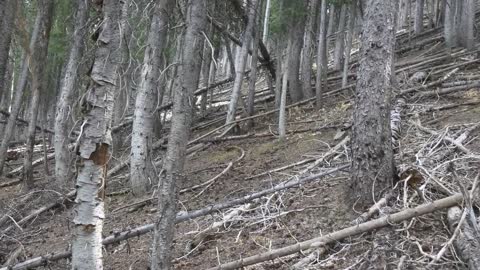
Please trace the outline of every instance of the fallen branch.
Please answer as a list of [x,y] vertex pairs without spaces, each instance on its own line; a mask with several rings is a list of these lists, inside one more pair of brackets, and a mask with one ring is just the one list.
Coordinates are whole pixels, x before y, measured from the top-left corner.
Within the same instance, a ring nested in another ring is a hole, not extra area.
[[430,96],[436,96],[448,94],[461,91],[467,91],[473,88],[475,88],[480,87],[480,82],[477,82],[472,84],[459,86],[441,89],[439,90],[434,90],[423,92],[413,97],[416,98],[422,98]]
[[[54,131],[50,129],[39,127],[41,126],[36,125],[36,129],[41,130],[43,130],[48,133],[53,134],[54,134]],[[28,125],[29,123],[29,122],[21,118],[19,118],[17,117],[16,121],[25,125]],[[10,114],[10,113],[6,111],[2,110],[0,110],[0,114],[2,114],[9,118]]]
[[[348,165],[344,165],[324,172],[299,179],[294,178],[291,180],[278,185],[273,188],[268,189],[229,201],[213,205],[197,210],[189,212],[181,212],[177,214],[175,223],[179,223],[212,213],[224,209],[249,202],[269,194],[286,189],[295,187],[299,185],[311,182],[320,178],[350,167]],[[59,253],[52,253],[30,259],[15,265],[1,268],[0,270],[14,270],[27,269],[44,265],[48,262],[51,262],[70,257],[72,252],[70,251]],[[102,244],[106,246],[112,244],[134,237],[148,233],[154,229],[154,223],[148,224],[129,230],[113,234],[103,239]]]
[[327,235],[315,238],[289,246],[273,250],[260,254],[248,257],[235,261],[217,266],[209,269],[210,270],[222,270],[235,269],[285,256],[301,251],[324,246],[327,244],[342,240],[349,237],[382,228],[399,222],[447,208],[461,203],[463,198],[462,194],[455,194],[455,195],[413,208],[407,209],[397,213],[379,218],[371,221],[356,225],[331,233]]
[[405,95],[405,94],[418,91],[423,89],[427,89],[441,84],[449,78],[455,73],[459,70],[459,68],[455,68],[440,79],[436,81],[423,85],[418,86],[401,91],[401,95]]

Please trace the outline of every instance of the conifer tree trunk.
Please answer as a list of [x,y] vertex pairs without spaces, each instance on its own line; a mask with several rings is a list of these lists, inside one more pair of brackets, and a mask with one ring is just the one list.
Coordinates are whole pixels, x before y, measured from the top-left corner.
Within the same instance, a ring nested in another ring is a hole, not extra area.
[[169,19],[172,16],[174,0],[156,0],[155,6],[145,51],[139,86],[135,103],[135,108],[132,131],[132,136],[130,162],[130,179],[132,190],[135,195],[143,195],[148,191],[152,183],[157,183],[157,176],[152,161],[153,123],[155,111],[156,99],[152,98],[156,95],[158,82],[160,75],[162,60],[162,53],[167,44],[166,43]]
[[362,207],[372,205],[393,182],[394,170],[390,123],[390,104],[392,89],[393,63],[395,40],[395,25],[394,21],[396,9],[395,0],[368,0],[364,17],[359,70],[357,79],[352,140],[352,165],[351,169],[352,177],[351,189],[349,195],[352,205],[356,204]]
[[[3,169],[5,164],[8,147],[11,138],[15,130],[16,120],[21,110],[24,91],[26,87],[29,73],[28,68],[28,59],[27,52],[23,52],[21,65],[19,77],[16,83],[14,97],[11,108],[10,115],[8,119],[7,124],[4,130],[3,138],[0,147],[0,176],[3,172]],[[32,48],[38,35],[38,30],[34,28],[31,39],[30,44]]]
[[17,3],[17,0],[2,0],[0,7],[0,50],[0,101],[2,98],[3,94],[7,89],[4,88],[5,84],[5,78],[9,56],[12,33],[14,22]]
[[305,29],[303,50],[302,59],[302,77],[303,85],[302,83],[303,94],[305,98],[310,98],[313,96],[311,84],[312,70],[312,57],[313,59],[312,50],[312,39],[314,36],[313,34],[319,0],[310,0],[309,5],[308,11],[309,11],[306,25]]
[[176,183],[183,180],[183,174],[187,145],[189,137],[193,111],[194,92],[198,87],[201,65],[201,52],[204,39],[202,32],[205,31],[207,7],[207,0],[193,0],[188,3],[188,10],[186,16],[187,20],[187,24],[181,61],[179,69],[179,76],[176,84],[172,114],[171,127],[165,160],[163,166],[164,173],[161,177],[158,190],[158,218],[155,223],[153,240],[151,270],[167,270],[171,269],[172,242],[173,240],[176,209],[176,192],[175,187]]
[[[288,44],[289,50],[288,48],[287,54],[289,55],[287,64],[288,66],[288,91],[293,102],[297,102],[303,99],[302,84],[300,81],[300,68],[301,52],[303,45],[303,39],[305,27],[305,16],[301,15],[293,15],[296,16],[292,20]],[[304,1],[299,1],[302,3],[296,5],[301,5],[299,9],[303,11],[306,9]]]
[[[203,87],[208,87],[209,81],[210,65],[212,61],[212,57],[214,56],[212,52],[212,49],[208,41],[205,39],[204,43],[201,72],[201,76],[203,85]],[[201,96],[201,100],[200,109],[201,115],[205,115],[206,114],[207,106],[208,92],[204,92]],[[213,28],[211,24],[206,27],[208,28],[206,32],[207,35],[210,39],[213,35]],[[215,6],[212,6],[212,10],[214,10]]]
[[[247,108],[247,112],[248,116],[253,116],[255,112],[254,107],[255,96],[257,76],[258,48],[259,41],[260,35],[259,29],[260,23],[260,16],[257,16],[257,22],[254,28],[254,33],[252,43],[252,59],[250,67],[250,75],[248,89]],[[254,123],[253,119],[248,121],[247,125],[252,128]],[[268,73],[266,76],[270,76]]]
[[248,52],[250,46],[250,42],[252,38],[254,25],[256,21],[255,18],[258,4],[258,0],[252,0],[249,10],[248,15],[248,21],[247,26],[245,31],[241,49],[238,53],[239,58],[237,64],[235,74],[235,78],[232,90],[232,94],[229,103],[227,115],[226,124],[232,123],[235,119],[236,111],[238,102],[241,97],[241,90],[243,82],[243,78],[245,73],[245,69]]
[[445,11],[445,13],[444,34],[447,46],[451,48],[456,46],[457,44],[455,16],[456,10],[456,4],[457,0],[446,0]]
[[327,0],[322,0],[321,5],[319,17],[320,17],[319,29],[319,35],[317,55],[317,61],[316,66],[317,64],[316,79],[315,89],[316,95],[316,104],[317,108],[320,108],[322,104],[322,97],[323,91],[322,87],[323,79],[326,75],[327,67],[327,4]]
[[38,110],[40,101],[40,96],[44,93],[46,86],[46,70],[44,67],[47,59],[49,36],[53,18],[54,0],[39,0],[37,3],[37,15],[34,28],[38,28],[39,35],[31,50],[32,56],[29,62],[29,67],[31,74],[32,81],[31,84],[31,102],[29,108],[29,122],[26,137],[26,152],[25,150],[23,173],[24,189],[28,190],[33,187],[33,168],[32,166],[33,152],[38,114]]
[[100,8],[102,13],[102,22],[97,31],[95,55],[90,77],[90,84],[82,104],[84,114],[83,127],[77,151],[78,155],[79,169],[76,184],[76,195],[73,220],[74,226],[72,244],[72,270],[92,270],[103,269],[102,246],[102,232],[104,216],[104,199],[105,195],[107,163],[110,155],[110,147],[112,143],[111,127],[113,115],[114,101],[114,95],[118,88],[116,84],[121,55],[121,37],[119,24],[121,15],[121,1],[115,0],[104,0]]
[[462,9],[462,13],[460,21],[461,26],[460,27],[461,31],[459,31],[460,36],[459,37],[459,41],[460,45],[470,50],[474,48],[475,43],[474,34],[475,19],[476,5],[477,0],[463,0]]
[[267,40],[269,32],[269,27],[268,29],[269,24],[269,20],[271,7],[271,0],[266,0],[265,14],[264,18],[263,29],[263,34],[262,39],[263,43],[267,44]]
[[69,139],[68,138],[68,124],[73,95],[77,78],[77,73],[80,60],[83,51],[85,35],[88,29],[87,24],[89,5],[89,1],[76,0],[76,9],[74,25],[74,30],[72,34],[72,38],[71,45],[68,57],[60,87],[60,96],[58,101],[55,119],[55,133],[54,137],[55,157],[55,176],[58,187],[65,187],[72,173],[70,168],[71,164],[71,154],[68,148]]
[[349,25],[348,29],[346,45],[345,54],[345,58],[343,66],[342,84],[342,88],[346,87],[348,80],[348,74],[350,58],[354,32],[355,32],[356,11],[357,5],[357,1],[354,0],[351,4],[350,8]]
[[421,33],[423,30],[423,24],[424,6],[424,0],[416,0],[416,8],[414,26],[414,33],[417,34]]
[[342,66],[344,53],[345,43],[344,44],[345,38],[345,33],[346,17],[347,9],[346,4],[343,4],[341,8],[338,27],[338,30],[335,41],[334,57],[333,61],[334,60],[333,66],[334,70],[340,70]]

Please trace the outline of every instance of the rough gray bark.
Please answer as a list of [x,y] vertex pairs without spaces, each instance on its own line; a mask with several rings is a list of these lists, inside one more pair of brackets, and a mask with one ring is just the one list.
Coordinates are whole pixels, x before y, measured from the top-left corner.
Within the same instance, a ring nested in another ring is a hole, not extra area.
[[355,30],[356,13],[357,5],[357,1],[353,1],[351,4],[350,9],[349,23],[347,37],[345,52],[345,59],[343,65],[342,84],[342,88],[346,87],[348,82],[348,73],[350,58],[351,50],[353,41],[353,37]]
[[38,27],[39,35],[35,42],[34,47],[30,48],[32,53],[32,57],[29,62],[29,67],[31,74],[31,102],[29,108],[29,124],[27,130],[26,150],[24,157],[24,169],[23,173],[24,189],[29,189],[33,188],[33,168],[32,163],[35,140],[36,125],[38,116],[38,110],[40,103],[40,96],[43,95],[46,89],[46,70],[44,66],[47,61],[48,46],[50,31],[53,19],[54,4],[54,0],[37,0],[37,15],[35,23],[35,28]]
[[335,29],[336,24],[335,23],[336,7],[334,4],[330,4],[329,8],[328,9],[328,17],[329,15],[327,31],[326,33],[327,37],[329,37]]
[[[454,245],[456,250],[465,263],[468,265],[468,269],[472,270],[476,269],[480,269],[480,238],[478,238],[478,231],[474,228],[480,226],[479,224],[471,224],[467,221],[464,221],[463,224],[460,224],[460,230],[454,241]],[[456,229],[459,224],[462,215],[462,211],[459,207],[455,206],[448,210],[448,221],[450,229],[452,232]],[[472,210],[468,215],[474,214]],[[473,222],[477,222],[475,219]]]
[[416,4],[415,2],[416,8],[414,24],[414,33],[417,34],[421,33],[423,30],[423,24],[424,6],[424,0],[416,0]]
[[248,22],[245,31],[240,52],[238,52],[239,56],[239,60],[236,67],[234,84],[232,89],[232,93],[229,104],[228,109],[226,121],[227,125],[231,123],[235,120],[236,111],[238,102],[241,97],[241,90],[243,82],[243,78],[245,73],[245,69],[247,57],[251,39],[252,39],[258,3],[258,0],[252,0],[249,10],[248,15]]
[[18,0],[2,0],[0,6],[0,55],[0,100],[2,99],[3,93],[7,90],[4,88],[5,84],[5,78],[9,56],[10,47],[13,27],[15,17],[14,17]]
[[[6,159],[6,155],[8,148],[9,143],[12,136],[14,134],[15,126],[21,107],[25,88],[26,87],[29,73],[28,70],[28,59],[27,52],[23,52],[22,61],[19,77],[16,83],[14,98],[11,108],[11,111],[4,132],[2,142],[0,146],[0,175],[2,174]],[[38,35],[38,31],[32,31],[31,47],[35,40]]]
[[313,34],[317,11],[319,0],[310,0],[308,9],[309,11],[305,28],[303,49],[302,58],[302,79],[303,83],[302,86],[303,94],[305,98],[310,98],[313,96],[311,84],[312,70],[312,60],[313,56],[312,49],[312,40],[315,35]]
[[[289,55],[287,64],[288,66],[288,88],[290,96],[293,102],[297,102],[303,99],[302,86],[300,79],[300,68],[301,52],[303,45],[303,38],[305,27],[305,16],[303,14],[294,14],[292,21],[288,43],[287,55]],[[300,7],[294,7],[301,10],[296,12],[304,12],[306,10],[305,1],[299,1],[302,3],[298,3],[294,5],[300,5]]]
[[444,35],[447,46],[451,48],[456,46],[457,44],[455,15],[456,7],[457,0],[446,0],[445,11],[445,12]]
[[148,191],[152,183],[157,183],[157,176],[152,161],[153,125],[156,101],[153,97],[156,95],[157,91],[158,80],[160,76],[162,61],[162,53],[166,45],[169,19],[173,10],[174,0],[157,0],[155,6],[145,51],[139,86],[135,103],[135,108],[132,131],[132,136],[130,162],[130,181],[132,190],[135,195],[143,195]]
[[[259,28],[260,24],[260,16],[256,16],[257,23],[255,24],[253,37],[252,44],[252,58],[250,68],[250,75],[248,88],[247,109],[247,116],[253,116],[255,112],[254,109],[255,95],[257,76],[258,49],[259,40],[260,36]],[[253,119],[247,122],[247,126],[251,128],[254,124]],[[270,76],[268,73],[266,76]]]
[[76,7],[74,29],[72,36],[71,45],[68,57],[60,87],[60,96],[57,104],[57,108],[55,118],[55,133],[54,137],[55,157],[55,177],[58,187],[66,187],[71,175],[71,153],[68,148],[69,139],[68,138],[68,122],[70,113],[70,109],[72,105],[72,97],[74,93],[75,85],[77,77],[77,72],[84,45],[85,36],[88,28],[86,24],[88,17],[89,1],[76,0]]
[[353,205],[357,203],[361,206],[369,206],[380,197],[383,191],[393,182],[394,170],[390,123],[390,102],[392,89],[393,63],[395,40],[395,25],[394,21],[396,9],[395,0],[369,0],[367,4],[364,19],[359,68],[357,78],[353,127],[352,146],[352,182],[349,196]]
[[[279,110],[279,118],[278,127],[279,139],[281,140],[285,139],[286,135],[286,103],[287,93],[288,79],[288,75],[290,67],[286,64],[283,71],[281,92]],[[287,64],[290,57],[292,57],[288,53],[285,61]],[[287,50],[288,52],[288,47]]]
[[317,51],[317,59],[316,66],[317,64],[316,79],[315,89],[316,97],[316,105],[319,109],[322,105],[322,96],[323,92],[322,85],[324,77],[326,77],[327,65],[327,0],[322,0],[321,4],[319,18],[320,16],[319,31],[319,37]]
[[282,51],[283,53],[282,46],[283,48],[282,43],[281,41],[277,41],[277,44],[275,45],[276,57],[276,61],[275,59],[276,64],[276,68],[275,89],[275,99],[274,104],[275,102],[275,107],[277,110],[280,106],[281,100],[281,92],[283,73],[283,68],[284,68],[282,64]]
[[194,92],[197,88],[200,74],[201,60],[201,52],[204,39],[202,32],[205,30],[207,7],[207,0],[195,0],[189,2],[186,17],[186,32],[184,38],[184,44],[181,61],[179,69],[179,74],[175,89],[174,102],[172,113],[171,127],[166,156],[163,167],[164,173],[161,177],[158,188],[158,218],[155,223],[152,252],[151,270],[166,270],[171,269],[172,244],[174,231],[176,204],[176,195],[175,186],[177,182],[183,180],[183,171],[193,111]]
[[72,269],[79,270],[103,269],[102,252],[102,232],[104,216],[104,201],[106,182],[106,171],[109,158],[109,149],[112,143],[111,127],[114,103],[114,95],[118,88],[116,84],[121,55],[121,39],[119,22],[121,15],[121,2],[116,0],[104,0],[101,9],[104,18],[98,29],[98,36],[96,40],[95,56],[90,78],[90,84],[82,104],[84,115],[83,128],[77,150],[78,156],[77,160],[79,169],[76,184],[76,196],[74,208],[72,250]]
[[461,24],[459,34],[459,44],[464,47],[470,50],[474,49],[475,42],[474,35],[475,18],[476,6],[476,0],[463,0],[462,7],[462,11],[459,23]]
[[[204,44],[202,64],[201,71],[201,75],[203,87],[207,88],[209,84],[210,65],[213,61],[212,62],[212,58],[214,54],[208,40],[205,38]],[[201,94],[200,109],[201,115],[205,115],[207,108],[208,91]],[[210,40],[213,36],[213,28],[211,24],[207,26],[206,34]],[[212,2],[212,6],[211,7],[213,11],[215,8]]]
[[343,4],[341,8],[338,26],[338,29],[335,41],[334,57],[334,61],[333,66],[334,70],[340,70],[342,66],[344,54],[345,42],[345,34],[346,18],[347,8],[346,4]]

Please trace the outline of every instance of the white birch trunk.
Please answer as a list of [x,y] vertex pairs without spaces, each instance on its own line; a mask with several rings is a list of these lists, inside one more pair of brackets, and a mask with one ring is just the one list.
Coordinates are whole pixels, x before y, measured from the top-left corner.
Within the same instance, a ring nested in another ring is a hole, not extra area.
[[79,170],[76,185],[76,195],[73,220],[74,224],[72,246],[72,270],[94,270],[103,269],[102,248],[102,232],[104,216],[104,199],[106,183],[106,167],[109,157],[109,148],[112,142],[111,133],[111,127],[114,103],[114,94],[117,89],[117,71],[121,55],[119,22],[121,14],[120,0],[104,0],[102,8],[103,18],[96,44],[95,58],[91,73],[91,84],[82,107],[85,114],[82,133],[78,149]]

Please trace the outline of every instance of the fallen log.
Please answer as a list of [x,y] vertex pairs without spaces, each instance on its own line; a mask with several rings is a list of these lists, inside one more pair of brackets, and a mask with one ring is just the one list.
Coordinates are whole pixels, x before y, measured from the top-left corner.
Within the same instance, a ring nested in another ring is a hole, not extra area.
[[436,96],[448,94],[461,91],[467,91],[473,88],[475,88],[480,87],[480,82],[476,82],[476,83],[465,85],[447,88],[442,89],[438,90],[433,90],[420,93],[414,96],[414,98],[422,98],[430,96]]
[[449,197],[408,209],[364,223],[356,225],[334,232],[327,235],[315,238],[289,246],[273,250],[260,254],[248,257],[211,268],[208,270],[223,270],[236,269],[285,256],[301,251],[324,246],[331,243],[345,239],[345,238],[379,229],[399,222],[447,208],[454,206],[462,202],[463,196],[458,193]]
[[449,78],[459,70],[459,68],[455,68],[440,79],[436,81],[423,85],[411,88],[401,91],[401,95],[405,95],[405,94],[418,91],[423,89],[427,89],[441,84]]
[[[287,181],[272,188],[251,194],[229,201],[212,205],[207,207],[189,212],[182,211],[176,215],[175,223],[179,223],[213,213],[214,212],[249,202],[275,192],[294,187],[314,181],[320,178],[345,169],[349,167],[349,165],[344,165],[324,172],[299,179],[293,177],[291,181]],[[71,257],[71,250],[59,253],[51,253],[30,259],[12,266],[0,268],[0,270],[23,270],[45,265],[47,263]],[[116,243],[124,240],[151,232],[154,228],[154,223],[148,224],[136,228],[121,232],[115,233],[103,239],[102,243],[104,246]]]
[[[43,130],[48,133],[53,134],[54,134],[54,131],[50,129],[40,127],[37,124],[36,129],[41,130]],[[25,125],[28,125],[29,122],[21,118],[17,117],[16,121]],[[0,114],[2,114],[9,118],[10,114],[10,113],[6,111],[2,110],[0,110]]]

